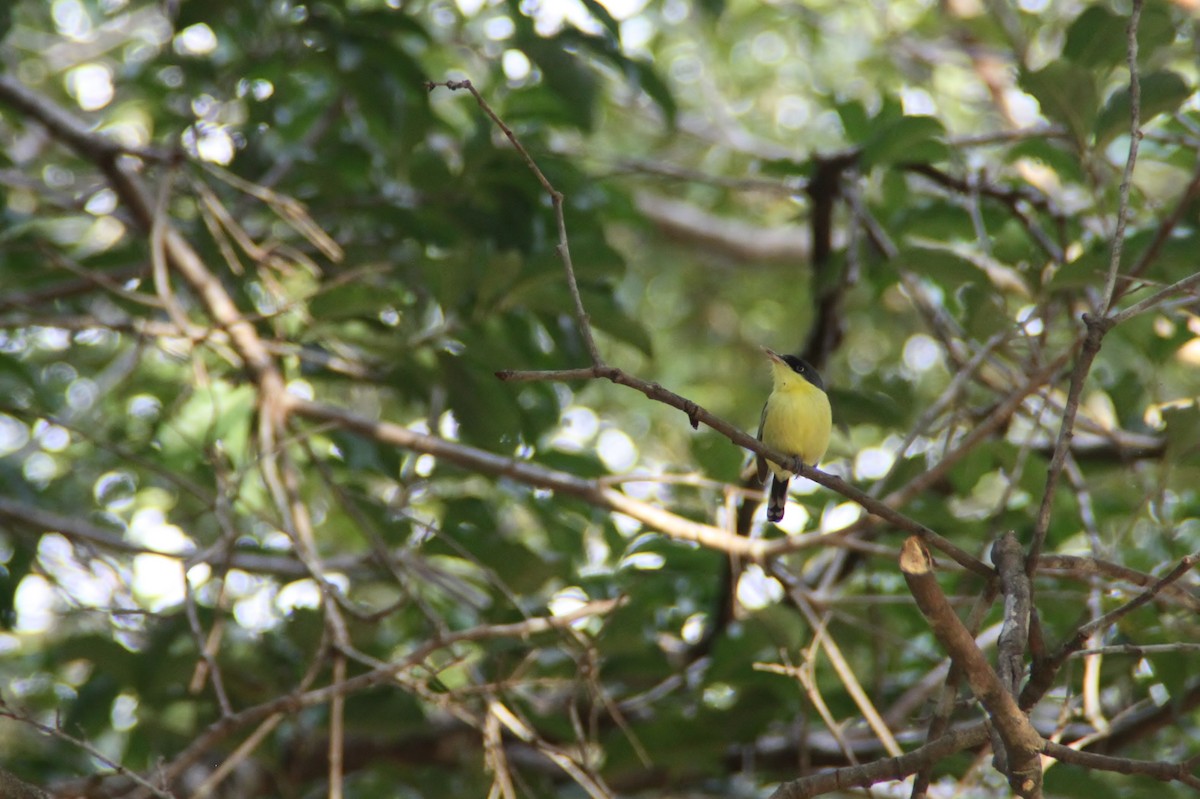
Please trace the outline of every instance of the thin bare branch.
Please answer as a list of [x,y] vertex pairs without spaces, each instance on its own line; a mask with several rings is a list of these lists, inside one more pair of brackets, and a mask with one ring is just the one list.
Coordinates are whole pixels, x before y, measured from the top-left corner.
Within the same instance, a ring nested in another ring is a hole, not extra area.
[[1099,315],[1111,314],[1130,210],[1129,196],[1141,138],[1140,104],[1141,100],[1140,81],[1138,62],[1138,30],[1143,0],[1133,0],[1127,30],[1127,64],[1129,72],[1130,121],[1129,131],[1130,141],[1119,193],[1116,228],[1113,234],[1107,276],[1100,303],[1096,310]]
[[1189,572],[1200,560],[1200,553],[1195,553],[1181,559],[1173,569],[1132,599],[1106,614],[1079,627],[1054,653],[1043,661],[1035,663],[1030,679],[1021,694],[1020,701],[1022,707],[1032,707],[1049,689],[1062,664],[1074,653],[1082,649],[1093,632],[1107,627],[1129,613],[1151,601],[1173,583]]
[[[1039,559],[1038,572],[1045,574],[1066,574],[1088,582],[1095,576],[1100,576],[1110,580],[1120,581],[1142,588],[1154,586],[1159,582],[1159,578],[1116,563],[1078,556],[1059,554],[1045,554]],[[1159,599],[1178,603],[1191,612],[1200,613],[1200,592],[1185,585],[1168,584],[1157,589]]]
[[1180,294],[1190,291],[1200,284],[1200,272],[1179,280],[1148,297],[1112,315],[1109,319],[1114,325],[1122,323],[1135,316],[1155,309],[1168,300]]
[[721,528],[692,521],[608,487],[597,481],[580,478],[569,474],[413,431],[400,425],[365,418],[336,407],[317,403],[290,396],[291,413],[305,418],[334,423],[343,428],[385,443],[431,454],[450,462],[483,473],[509,477],[531,486],[548,489],[582,499],[597,506],[621,512],[672,537],[757,560],[761,559],[764,542],[736,536]]
[[564,265],[565,275],[572,300],[580,335],[583,340],[593,366],[599,368],[604,364],[593,336],[590,320],[582,301],[571,257],[564,215],[564,195],[552,185],[512,130],[500,118],[469,80],[450,80],[442,82],[431,82],[426,84],[426,88],[431,91],[436,87],[443,86],[452,91],[465,90],[469,92],[483,111],[503,133],[517,151],[527,166],[550,197],[554,208],[558,232],[557,252]]
[[175,799],[175,794],[152,783],[140,775],[107,757],[95,746],[88,741],[70,734],[63,730],[58,724],[52,725],[43,724],[27,713],[15,708],[2,698],[0,698],[0,717],[6,717],[26,725],[46,735],[66,742],[85,752],[93,759],[132,781],[150,794],[161,799]]
[[1028,551],[1026,562],[1027,573],[1032,574],[1040,557],[1049,525],[1051,512],[1057,487],[1065,462],[1074,428],[1083,387],[1092,364],[1100,348],[1103,337],[1113,325],[1112,319],[1104,317],[1097,318],[1085,313],[1083,319],[1086,329],[1075,365],[1072,371],[1064,413],[1047,473],[1046,483]]
[[[201,659],[198,664],[197,674],[203,674],[210,678],[222,715],[227,716],[232,714],[233,710],[224,686],[224,682],[220,668],[216,658],[216,647],[220,637],[214,634],[206,635],[200,621],[195,597],[195,593],[187,574],[187,563],[179,563],[184,590],[185,610],[187,619]],[[219,617],[212,632],[216,634],[221,624]],[[202,687],[202,682],[195,686],[197,691]],[[203,663],[203,671],[199,670],[199,663]]]
[[1095,770],[1147,776],[1166,782],[1175,781],[1196,789],[1200,789],[1200,777],[1193,773],[1196,764],[1187,762],[1179,763],[1172,763],[1164,761],[1147,761],[1114,757],[1075,749],[1069,746],[1045,740],[1042,751],[1048,756],[1064,762]]
[[771,795],[770,799],[807,799],[824,793],[856,787],[867,787],[885,781],[903,779],[921,769],[941,761],[955,753],[981,746],[988,740],[987,726],[981,723],[970,727],[949,732],[936,740],[898,757],[878,759],[862,765],[828,770],[799,779],[782,783]]
[[[329,767],[329,799],[342,799],[344,791],[345,712],[345,694],[335,694],[330,703],[330,727],[328,753]],[[336,651],[333,656],[332,684],[340,684],[346,680],[347,660],[342,652]]]
[[1168,644],[1136,645],[1130,644],[1117,644],[1081,649],[1071,653],[1071,657],[1082,657],[1097,654],[1109,655],[1114,654],[1143,657],[1161,654],[1173,654],[1195,652],[1200,652],[1200,643],[1186,642],[1176,642]]
[[[687,414],[693,427],[702,423],[729,439],[734,444],[782,465],[797,474],[824,486],[859,504],[870,513],[906,532],[917,534],[968,570],[988,578],[994,572],[979,560],[932,530],[839,478],[772,450],[753,437],[693,402],[658,385],[630,375],[615,367],[606,366],[600,368],[550,372],[496,372],[501,380],[570,379],[605,379],[638,390],[649,398],[676,408]],[[725,551],[745,555],[752,550],[759,557],[770,557],[792,550],[796,546],[786,538],[767,542],[755,542],[755,546],[724,546]]]
[[207,776],[204,780],[192,793],[193,799],[203,799],[212,795],[221,783],[232,774],[238,765],[246,760],[266,739],[285,718],[284,713],[276,713],[265,718],[246,739]]

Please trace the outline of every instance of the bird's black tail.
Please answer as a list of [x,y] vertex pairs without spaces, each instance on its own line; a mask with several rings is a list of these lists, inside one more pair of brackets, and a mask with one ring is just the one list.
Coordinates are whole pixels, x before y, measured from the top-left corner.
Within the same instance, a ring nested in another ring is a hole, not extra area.
[[790,479],[773,476],[770,492],[767,511],[767,519],[772,522],[778,522],[782,520],[786,505],[787,491]]

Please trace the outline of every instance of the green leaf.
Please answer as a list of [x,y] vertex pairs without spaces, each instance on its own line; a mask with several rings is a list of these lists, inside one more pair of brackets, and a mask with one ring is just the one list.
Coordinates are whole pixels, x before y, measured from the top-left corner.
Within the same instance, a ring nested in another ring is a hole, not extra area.
[[251,419],[256,411],[255,392],[250,384],[234,385],[224,381],[215,381],[206,386],[196,387],[171,418],[166,421],[159,432],[158,441],[164,456],[173,461],[176,468],[183,468],[202,459],[207,449],[218,443],[224,455],[239,463],[248,455],[246,448],[249,441]]
[[903,248],[898,263],[906,264],[914,273],[925,277],[953,291],[966,284],[979,282],[984,278],[984,274],[978,266],[966,258],[947,248],[929,248],[917,246]]
[[668,129],[674,128],[678,110],[678,106],[668,85],[662,78],[652,64],[638,59],[630,59],[628,63],[633,75],[633,82],[652,100],[658,105],[664,116]]
[[1047,285],[1050,290],[1059,291],[1077,289],[1102,283],[1106,273],[1109,257],[1106,243],[1097,243],[1073,261],[1063,265],[1053,275]]
[[37,386],[37,381],[30,367],[21,360],[6,353],[0,351],[0,388],[5,389],[4,396],[9,396],[17,386],[24,388]]
[[620,27],[618,22],[611,14],[606,7],[596,0],[582,0],[586,9],[600,22],[615,41],[619,41],[620,37]]
[[1151,3],[1144,6],[1139,18],[1137,38],[1139,50],[1139,64],[1161,63],[1162,49],[1172,45],[1180,31],[1180,24],[1176,21],[1169,3]]
[[101,669],[93,673],[89,680],[77,689],[75,700],[69,704],[69,708],[62,722],[63,729],[82,731],[91,738],[106,730],[111,718],[112,704],[121,691],[121,685],[108,671]]
[[1038,71],[1023,71],[1018,82],[1022,89],[1038,100],[1042,114],[1051,121],[1065,125],[1077,143],[1081,144],[1087,141],[1096,117],[1099,102],[1096,75],[1091,71],[1067,61],[1054,61]]
[[1176,462],[1186,456],[1193,461],[1200,445],[1200,410],[1194,402],[1184,406],[1165,408],[1161,413],[1166,426],[1167,456]]
[[[1164,70],[1141,76],[1140,82],[1139,126],[1144,127],[1158,115],[1175,111],[1192,96],[1193,90],[1182,77],[1174,72]],[[1095,124],[1096,146],[1102,147],[1118,135],[1129,131],[1131,111],[1131,94],[1128,86],[1124,86],[1110,96]]]
[[581,286],[585,309],[596,327],[619,341],[629,344],[648,356],[652,356],[652,343],[646,328],[637,320],[631,317],[617,302],[611,290]]
[[488,449],[511,452],[517,445],[520,431],[520,418],[512,393],[493,376],[496,365],[479,363],[471,356],[455,357],[443,352],[439,358],[446,387],[449,407],[453,410],[460,429],[460,435],[465,442]]
[[[1193,228],[1179,230],[1157,246],[1154,242],[1160,232],[1157,228],[1140,231],[1127,239],[1123,261],[1123,268],[1140,263],[1143,258],[1149,258],[1141,276],[1153,282],[1170,283],[1191,275],[1197,268],[1197,255],[1200,251],[1200,233]],[[1158,251],[1151,253],[1150,248],[1156,246]]]
[[[1154,243],[1158,233],[1157,228],[1138,231],[1127,237],[1123,249],[1122,270],[1131,268],[1149,254],[1151,246],[1158,248],[1143,270],[1141,276],[1156,282],[1173,282],[1187,276],[1195,270],[1197,249],[1200,245],[1200,235],[1190,230],[1181,231],[1159,244]],[[1049,287],[1055,291],[1098,285],[1103,281],[1110,259],[1110,244],[1106,241],[1097,241],[1075,260],[1062,266],[1051,279]]]
[[512,250],[489,257],[476,284],[476,304],[481,311],[501,304],[506,295],[510,292],[526,267],[526,263],[519,253]]
[[1130,799],[1134,797],[1147,798],[1157,794],[1144,794],[1136,792],[1139,784],[1129,777],[1109,772],[1100,772],[1060,762],[1054,769],[1047,770],[1045,781],[1047,796],[1086,796],[1090,799]]
[[973,283],[962,286],[956,293],[955,297],[961,308],[962,319],[966,324],[967,331],[977,340],[985,340],[1011,324],[1003,302],[990,284],[984,283]]
[[585,478],[600,478],[608,473],[602,462],[590,451],[575,453],[541,447],[538,453],[537,459],[539,463],[547,467]]
[[550,127],[563,126],[578,127],[579,111],[549,87],[540,83],[535,85],[523,87],[511,93],[505,101],[504,118],[518,132],[527,127]]
[[[1113,330],[1113,344],[1127,342],[1129,362],[1142,367],[1137,370],[1131,370],[1115,390],[1127,391],[1121,398],[1114,396],[1114,401],[1118,409],[1128,409],[1127,418],[1120,419],[1123,427],[1136,430],[1144,424],[1146,378],[1143,369],[1161,369],[1174,359],[1181,349],[1194,335],[1185,325],[1179,324],[1160,326],[1161,319],[1150,313],[1144,313],[1126,321]],[[1125,300],[1131,302],[1140,299],[1142,295],[1136,295]]]
[[731,444],[728,439],[711,431],[702,429],[701,433],[690,438],[692,452],[700,466],[703,474],[716,480],[735,481],[745,465],[747,456],[744,450]]
[[900,428],[908,421],[910,410],[903,396],[895,396],[879,391],[865,391],[830,388],[828,392],[836,424],[840,426],[845,425],[873,424],[888,428]]
[[944,142],[945,128],[940,120],[931,116],[903,116],[891,122],[880,124],[863,146],[862,161],[865,167],[889,163],[918,162],[928,163],[943,160],[948,156],[948,150]]
[[954,487],[957,495],[968,499],[981,479],[996,468],[996,458],[992,449],[980,447],[976,447],[959,460],[949,474],[949,479]]
[[1128,19],[1115,14],[1103,5],[1093,5],[1078,16],[1068,29],[1063,49],[1063,56],[1082,67],[1095,68],[1103,66],[1114,67],[1125,62],[1128,37],[1127,33]]
[[[1083,11],[1072,23],[1068,29],[1063,49],[1063,57],[1082,67],[1092,69],[1121,67],[1127,60],[1129,16],[1117,15],[1103,5],[1092,5]],[[1152,63],[1160,49],[1170,44],[1176,35],[1177,27],[1166,4],[1148,4],[1139,16],[1137,37],[1140,63]]]
[[1031,138],[1020,142],[1008,150],[1005,159],[1009,163],[1014,163],[1024,158],[1031,159],[1050,169],[1064,182],[1078,182],[1084,180],[1084,174],[1079,160],[1075,153],[1060,140],[1044,138]]
[[[538,552],[498,528],[494,506],[472,497],[449,502],[442,523],[443,535],[450,536],[478,562],[487,565],[507,588],[522,594],[536,593],[556,572],[555,566]],[[454,558],[461,557],[460,550],[434,538],[425,547],[430,554],[437,553]],[[530,538],[525,530],[526,541]]]
[[309,303],[309,311],[313,317],[323,320],[352,319],[368,319],[372,321],[378,321],[380,311],[393,299],[377,285],[364,281],[357,281],[335,286],[328,290],[324,290],[315,295]]
[[10,543],[14,544],[11,556],[6,563],[0,563],[0,630],[11,630],[16,620],[15,593],[23,578],[30,572],[36,553],[36,547],[30,545],[31,540],[18,538]]
[[870,119],[867,110],[861,101],[838,102],[835,107],[839,117],[848,142],[852,144],[857,144],[867,139],[871,132]]
[[562,33],[548,39],[542,39],[530,30],[527,34],[519,26],[517,40],[520,48],[540,70],[544,84],[561,102],[568,118],[574,126],[585,132],[592,131],[595,124],[597,103],[599,99],[599,89],[597,77],[585,64],[578,54],[581,38]]
[[[336,445],[345,467],[355,473],[370,473],[394,478],[399,473],[400,467],[399,451],[395,447],[381,444],[373,440],[357,435],[341,431],[331,431],[330,438]],[[335,466],[334,462],[330,460],[330,465]]]

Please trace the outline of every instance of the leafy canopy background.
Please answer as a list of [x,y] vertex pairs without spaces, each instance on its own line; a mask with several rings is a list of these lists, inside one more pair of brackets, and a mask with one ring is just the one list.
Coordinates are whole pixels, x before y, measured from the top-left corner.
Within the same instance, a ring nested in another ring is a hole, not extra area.
[[[665,387],[743,430],[753,430],[769,383],[759,345],[804,352],[826,374],[839,427],[825,468],[984,560],[994,538],[1011,529],[1026,550],[1044,538],[1034,601],[1049,650],[1197,550],[1198,324],[1186,285],[1116,323],[1088,363],[1081,313],[1118,313],[1198,271],[1197,11],[1185,1],[1140,7],[1131,82],[1127,3],[812,3],[214,2],[18,1],[0,9],[3,73],[0,89],[0,607],[6,768],[61,795],[189,795],[210,787],[236,796],[755,795],[821,768],[872,762],[927,740],[947,662],[896,569],[897,527],[865,520],[858,505],[811,483],[796,488],[782,538],[739,483],[745,452],[667,405],[605,379],[497,381],[495,371],[591,368],[589,345],[565,277],[557,209],[512,143],[467,93],[425,84],[468,77],[558,192],[578,294],[605,364]],[[1196,581],[1192,574],[1086,638],[1087,647],[1144,646],[1065,660],[1032,717],[1040,733],[1103,755],[1172,764],[1197,755]],[[1135,796],[1187,788],[1073,763],[1047,769],[1048,793]],[[939,555],[944,587],[989,648],[1003,615],[993,587]],[[924,763],[936,789],[1005,793],[1002,778],[963,748]],[[732,620],[721,598],[726,550],[749,552],[734,527],[776,548],[745,572]],[[964,726],[980,716],[964,689],[950,720]],[[1143,136],[1125,189],[1132,111]],[[898,745],[863,720],[873,706]]]

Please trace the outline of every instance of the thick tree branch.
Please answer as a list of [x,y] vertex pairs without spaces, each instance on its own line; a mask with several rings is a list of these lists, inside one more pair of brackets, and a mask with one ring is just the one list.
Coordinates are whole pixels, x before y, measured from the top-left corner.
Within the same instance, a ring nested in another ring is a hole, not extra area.
[[1004,596],[1004,625],[998,644],[998,669],[1001,682],[1012,696],[1017,694],[1024,671],[1023,665],[1032,608],[1029,576],[1024,572],[1022,555],[1019,543],[1013,533],[1008,532],[995,543],[992,550],[992,559],[999,574]]
[[961,667],[969,685],[987,712],[1004,745],[1007,777],[1013,790],[1021,797],[1041,797],[1041,766],[1039,756],[1042,739],[976,645],[973,637],[959,619],[938,585],[933,573],[932,558],[916,537],[905,540],[900,557],[900,568],[919,608],[928,621],[935,635],[955,663]]

